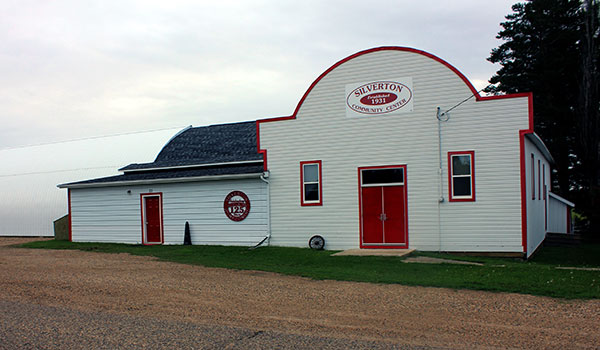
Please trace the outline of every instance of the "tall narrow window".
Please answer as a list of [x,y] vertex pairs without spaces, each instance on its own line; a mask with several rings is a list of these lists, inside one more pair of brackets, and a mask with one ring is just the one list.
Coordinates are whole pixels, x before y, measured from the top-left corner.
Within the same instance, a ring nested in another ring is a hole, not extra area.
[[301,206],[317,206],[322,205],[322,192],[321,169],[322,164],[320,160],[314,161],[306,161],[300,162],[301,193]]
[[543,164],[542,167],[543,186],[543,197],[545,201],[547,197],[546,189],[546,185],[545,168],[545,164]]
[[547,230],[547,222],[548,224],[547,214],[548,206],[546,200],[547,202],[547,194],[545,170],[545,164],[546,163],[542,164],[542,170],[543,188],[544,208],[545,228],[546,232]]
[[536,191],[535,184],[535,162],[534,155],[532,152],[531,157],[531,184],[532,200],[535,200],[536,198],[536,194],[535,196]]
[[538,158],[538,200],[540,200],[542,199],[541,186],[541,168],[540,161]]
[[448,152],[449,173],[449,179],[450,201],[475,201],[475,189],[474,166],[474,151],[466,151],[462,152]]

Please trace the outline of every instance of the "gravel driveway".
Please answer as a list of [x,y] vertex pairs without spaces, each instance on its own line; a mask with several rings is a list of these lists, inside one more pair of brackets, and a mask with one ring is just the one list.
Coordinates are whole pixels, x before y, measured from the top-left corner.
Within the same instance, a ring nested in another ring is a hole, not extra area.
[[376,348],[428,349],[597,349],[600,342],[600,300],[570,301],[524,295],[335,281],[319,281],[255,271],[235,271],[162,262],[147,257],[74,251],[17,249],[6,247],[23,239],[0,238],[0,349],[56,349],[111,348],[156,349],[163,348],[229,349]]

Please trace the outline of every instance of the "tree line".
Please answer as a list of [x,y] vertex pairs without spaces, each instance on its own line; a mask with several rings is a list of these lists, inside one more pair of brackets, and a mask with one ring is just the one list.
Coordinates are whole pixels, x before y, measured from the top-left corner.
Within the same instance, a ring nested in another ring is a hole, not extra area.
[[512,5],[512,11],[501,24],[502,29],[496,37],[504,42],[493,50],[488,60],[493,63],[498,63],[501,67],[490,80],[491,85],[485,90],[489,93],[508,93],[533,92],[534,130],[547,145],[555,160],[552,190],[577,204],[575,211],[579,214],[577,222],[584,232],[600,237],[600,76],[599,43],[600,37],[598,0],[530,0]]

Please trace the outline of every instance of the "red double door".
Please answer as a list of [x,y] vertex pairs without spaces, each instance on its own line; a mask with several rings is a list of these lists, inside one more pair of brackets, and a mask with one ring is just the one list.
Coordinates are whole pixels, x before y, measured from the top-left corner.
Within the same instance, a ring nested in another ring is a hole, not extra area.
[[367,249],[370,245],[374,246],[405,247],[407,242],[406,233],[405,186],[374,186],[372,187],[362,187],[362,243]]

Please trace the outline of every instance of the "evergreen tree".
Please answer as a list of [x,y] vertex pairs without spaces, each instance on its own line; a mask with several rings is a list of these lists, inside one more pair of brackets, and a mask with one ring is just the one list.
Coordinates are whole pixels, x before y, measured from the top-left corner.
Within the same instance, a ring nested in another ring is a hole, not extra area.
[[578,154],[580,161],[576,167],[580,180],[574,195],[576,201],[583,207],[585,215],[591,219],[593,233],[597,233],[596,238],[600,238],[600,95],[600,29],[599,25],[600,11],[599,1],[585,0],[582,9],[582,37],[580,43],[580,64],[579,97],[576,110],[577,114],[577,126]]
[[576,201],[579,210],[598,223],[598,210],[592,204],[597,197],[593,190],[600,185],[598,130],[598,113],[600,106],[598,98],[598,0],[529,0],[512,6],[513,13],[506,16],[507,21],[500,24],[503,29],[496,37],[505,41],[499,47],[492,50],[489,61],[501,64],[501,69],[489,80],[494,86],[487,88],[487,92],[500,93],[534,92],[534,128],[549,148],[556,161],[553,191]]

